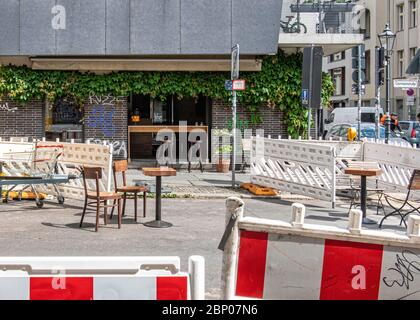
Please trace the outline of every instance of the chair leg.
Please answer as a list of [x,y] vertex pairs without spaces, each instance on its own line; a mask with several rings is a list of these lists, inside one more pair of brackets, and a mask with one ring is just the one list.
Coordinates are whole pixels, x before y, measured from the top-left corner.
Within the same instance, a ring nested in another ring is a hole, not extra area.
[[137,200],[138,195],[136,191],[134,194],[134,204],[135,218],[135,222],[137,222],[138,221],[137,216],[137,208],[138,198]]
[[126,198],[127,194],[125,193],[124,192],[123,199],[123,203],[122,212],[122,216],[125,216],[126,202]]
[[115,199],[114,198],[113,205],[113,206],[111,210],[110,219],[112,220],[113,219],[113,215],[117,200]]
[[97,200],[96,216],[96,218],[95,232],[98,232],[99,224],[99,220],[100,206],[100,202],[101,201]]
[[121,229],[122,218],[121,205],[121,199],[118,199],[118,229]]
[[84,208],[82,214],[81,220],[80,222],[80,226],[78,227],[82,228],[83,221],[86,213],[88,199],[86,197],[85,199]]
[[108,211],[106,206],[108,205],[107,202],[109,201],[104,201],[104,207],[105,205],[104,210],[104,223],[106,226],[108,222],[107,211]]
[[146,215],[146,211],[147,195],[147,191],[144,191],[143,196],[143,216],[145,219]]

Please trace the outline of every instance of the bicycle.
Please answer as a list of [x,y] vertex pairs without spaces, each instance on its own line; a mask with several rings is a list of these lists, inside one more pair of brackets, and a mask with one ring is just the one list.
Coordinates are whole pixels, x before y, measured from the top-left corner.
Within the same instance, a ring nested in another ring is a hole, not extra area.
[[288,17],[288,21],[280,21],[280,25],[284,32],[285,33],[307,33],[307,28],[304,24],[299,21],[301,20],[297,18],[295,22],[293,23],[291,23],[294,16],[286,16],[287,19]]

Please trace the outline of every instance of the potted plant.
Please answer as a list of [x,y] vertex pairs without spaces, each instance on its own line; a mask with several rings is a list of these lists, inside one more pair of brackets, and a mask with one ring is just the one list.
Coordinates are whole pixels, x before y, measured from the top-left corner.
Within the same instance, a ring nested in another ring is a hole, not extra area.
[[232,150],[232,146],[230,145],[224,145],[219,147],[216,151],[217,156],[216,167],[217,172],[229,173],[230,161],[230,157]]

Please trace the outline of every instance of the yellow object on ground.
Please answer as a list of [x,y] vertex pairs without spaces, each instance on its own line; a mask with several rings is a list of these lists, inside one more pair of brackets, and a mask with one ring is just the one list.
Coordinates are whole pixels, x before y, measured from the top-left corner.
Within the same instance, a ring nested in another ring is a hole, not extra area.
[[[36,198],[36,196],[34,192],[27,192],[25,191],[21,193],[21,197],[20,199],[25,200],[35,200]],[[19,191],[12,191],[10,192],[9,193],[9,198],[14,199],[19,199]],[[47,195],[44,193],[39,193],[39,198],[40,200],[44,200],[45,199]],[[2,198],[5,198],[6,194],[6,191],[3,191],[2,194]]]
[[259,186],[251,183],[245,183],[241,185],[241,189],[242,188],[256,195],[265,196],[275,196],[279,194],[273,189],[272,188]]

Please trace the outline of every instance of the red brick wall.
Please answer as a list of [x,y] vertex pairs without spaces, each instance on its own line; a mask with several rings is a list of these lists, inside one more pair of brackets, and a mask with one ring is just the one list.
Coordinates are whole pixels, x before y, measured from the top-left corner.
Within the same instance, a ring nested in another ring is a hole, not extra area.
[[[237,117],[238,127],[241,128],[241,124],[248,120],[248,129],[253,129],[254,135],[256,129],[264,129],[265,136],[270,135],[277,138],[279,134],[283,137],[287,137],[287,128],[283,122],[283,114],[276,106],[274,109],[267,106],[262,106],[259,110],[258,114],[262,117],[262,122],[256,125],[251,125],[251,113],[241,105],[237,105]],[[231,110],[231,105],[227,104],[221,100],[212,100],[212,128],[219,129],[227,128],[232,115]]]
[[[0,103],[0,137],[4,138],[13,137],[17,137],[42,138],[44,135],[44,124],[43,115],[44,101],[42,100],[33,99],[24,104],[3,99]],[[11,109],[18,108],[14,111],[8,111],[4,109],[7,103],[7,109]]]

